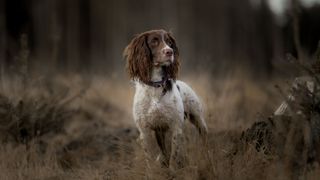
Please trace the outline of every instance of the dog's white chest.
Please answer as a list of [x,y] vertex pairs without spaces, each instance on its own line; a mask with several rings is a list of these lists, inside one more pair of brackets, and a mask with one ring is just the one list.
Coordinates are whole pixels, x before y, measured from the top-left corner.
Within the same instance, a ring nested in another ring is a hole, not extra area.
[[[159,113],[164,114],[164,115],[169,113],[174,109],[179,109],[179,101],[183,102],[182,101],[181,98],[173,95],[173,94],[170,93],[172,92],[168,92],[168,93],[159,98],[155,97],[156,98],[151,98],[150,104],[150,108],[148,109],[148,113]],[[183,109],[180,109],[181,110],[183,111]]]
[[161,89],[157,89],[155,88],[151,89],[149,88],[144,90],[142,85],[138,85],[136,91],[134,99],[134,106],[133,112],[135,121],[142,120],[151,124],[170,124],[175,123],[172,121],[183,121],[184,112],[183,103],[179,93],[176,87],[173,87],[171,91],[167,92],[163,95]]

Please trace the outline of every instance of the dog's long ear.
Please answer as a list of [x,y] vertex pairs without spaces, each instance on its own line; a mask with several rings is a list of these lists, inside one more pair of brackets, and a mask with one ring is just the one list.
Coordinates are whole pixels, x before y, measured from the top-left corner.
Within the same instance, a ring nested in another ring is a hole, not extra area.
[[152,61],[151,57],[152,58],[150,50],[147,44],[147,34],[142,34],[135,36],[129,44],[128,44],[123,53],[123,55],[126,59],[126,66],[130,79],[141,80],[139,81],[145,82],[149,82],[151,78]]
[[179,50],[175,40],[170,32],[169,34],[168,32],[168,35],[172,44],[171,47],[173,49],[174,53],[174,62],[170,65],[169,66],[168,68],[167,66],[167,72],[169,77],[175,80],[177,79],[177,76],[179,71],[180,63]]

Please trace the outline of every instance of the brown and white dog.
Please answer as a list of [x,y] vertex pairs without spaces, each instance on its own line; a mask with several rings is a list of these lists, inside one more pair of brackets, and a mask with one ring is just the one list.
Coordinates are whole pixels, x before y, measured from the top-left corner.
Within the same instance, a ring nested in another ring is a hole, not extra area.
[[204,141],[206,141],[207,131],[207,127],[203,115],[203,109],[199,99],[195,93],[186,83],[176,80],[180,64],[179,55],[179,51],[175,40],[172,35],[164,30],[152,30],[136,35],[124,50],[124,56],[127,61],[127,70],[131,79],[135,84],[136,89],[133,106],[133,115],[135,123],[140,133],[140,142],[149,160],[160,161],[162,165],[167,167],[171,166],[174,168],[183,166],[183,161],[180,154],[183,142],[183,127],[187,117],[191,123],[195,125]]

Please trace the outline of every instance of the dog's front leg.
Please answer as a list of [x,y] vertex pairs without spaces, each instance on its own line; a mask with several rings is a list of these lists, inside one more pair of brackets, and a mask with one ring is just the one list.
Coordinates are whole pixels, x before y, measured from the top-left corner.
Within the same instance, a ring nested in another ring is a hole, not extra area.
[[185,146],[185,140],[183,135],[183,131],[181,126],[174,128],[172,136],[171,151],[170,167],[174,170],[183,168],[186,164],[186,155],[184,150]]
[[156,161],[158,156],[159,156],[159,148],[157,148],[158,146],[153,130],[149,128],[144,128],[143,131],[140,132],[140,135],[139,140],[142,147],[145,153],[147,159],[148,165],[149,166],[150,166],[150,162],[152,162]]

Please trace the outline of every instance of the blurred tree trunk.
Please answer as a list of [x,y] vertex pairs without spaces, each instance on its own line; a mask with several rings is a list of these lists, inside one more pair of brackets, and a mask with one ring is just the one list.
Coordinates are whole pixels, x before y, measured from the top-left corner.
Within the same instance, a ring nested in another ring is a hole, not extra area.
[[110,42],[110,39],[107,39],[108,35],[110,31],[111,24],[106,21],[107,18],[109,20],[111,13],[110,1],[105,1],[93,0],[90,4],[90,37],[91,37],[90,41],[91,47],[90,60],[94,63],[94,67],[91,67],[98,71],[104,70],[108,72],[111,68],[112,64],[108,64],[110,61],[111,52],[109,46],[112,46]]
[[51,38],[51,49],[50,47],[51,52],[46,55],[51,55],[50,59],[52,59],[56,65],[59,71],[70,72],[76,71],[80,70],[80,33],[79,33],[81,29],[79,20],[80,10],[79,4],[79,0],[67,0],[69,1],[57,0],[52,5],[52,10],[50,22],[51,31],[51,35],[49,35]]
[[92,22],[90,21],[92,20],[91,15],[91,1],[87,0],[80,0],[79,5],[78,4],[79,9],[76,9],[77,13],[78,18],[79,16],[78,22],[78,26],[77,26],[79,33],[77,37],[81,41],[77,42],[78,48],[79,48],[77,52],[79,52],[78,56],[79,58],[79,70],[83,72],[88,72],[90,69],[92,61],[90,54],[91,54],[91,32],[90,34]]
[[67,31],[67,12],[66,1],[61,0],[57,0],[57,23],[58,27],[59,27],[57,32],[60,34],[60,42],[58,45],[58,50],[57,64],[57,68],[60,70],[64,71],[66,70],[67,52],[67,39],[66,35]]
[[80,67],[79,61],[80,55],[79,57],[80,50],[79,46],[80,46],[79,38],[80,36],[79,34],[80,28],[87,28],[85,27],[80,27],[79,22],[79,0],[67,0],[69,1],[64,1],[66,9],[66,17],[62,17],[62,18],[66,18],[65,30],[66,50],[66,60],[67,61],[63,62],[63,65],[67,71],[74,71],[79,70],[79,65]]
[[[21,38],[24,34],[28,40],[28,49],[33,49],[34,30],[32,18],[32,13],[33,9],[32,7],[33,1],[31,0],[27,2],[27,0],[6,0],[1,7],[4,8],[5,16],[3,16],[5,25],[5,43],[6,48],[5,53],[6,67],[10,67],[10,72],[14,73],[18,70],[15,69],[19,63],[17,60],[18,56],[18,53],[21,49]],[[9,69],[6,69],[7,73],[9,72]]]
[[104,23],[106,24],[106,30],[104,34],[105,39],[106,43],[105,51],[107,52],[106,57],[106,62],[104,65],[107,67],[105,68],[107,72],[105,73],[109,74],[112,70],[114,66],[113,61],[113,52],[115,47],[113,45],[113,35],[114,37],[113,31],[113,27],[116,19],[115,18],[115,10],[113,7],[114,0],[110,0],[112,1],[108,1],[106,7],[106,18]]
[[5,0],[0,0],[0,91],[3,87],[3,80],[5,72],[5,61],[6,41],[6,37],[5,20]]
[[[270,75],[272,71],[272,58],[275,56],[273,46],[276,41],[278,41],[274,36],[274,29],[276,29],[274,19],[273,21],[272,13],[267,4],[268,2],[262,1],[257,11],[253,11],[253,24],[252,28],[254,31],[252,34],[253,39],[250,39],[251,47],[252,50],[247,53],[253,54],[252,55],[250,64],[256,64],[254,72],[256,77],[261,76]],[[254,42],[256,40],[261,43]]]
[[[181,41],[178,41],[178,45],[180,48],[180,55],[184,63],[182,63],[183,66],[194,67],[194,66],[190,63],[195,62],[196,58],[195,51],[196,44],[195,43],[196,35],[195,28],[196,30],[195,21],[196,17],[195,16],[195,7],[193,6],[194,2],[193,0],[178,0],[178,14],[177,14],[179,21],[179,29],[177,29],[177,31],[175,35]],[[183,43],[180,43],[187,39],[190,40]]]
[[36,71],[50,75],[56,71],[58,67],[58,59],[60,55],[59,45],[61,38],[60,26],[58,16],[59,1],[41,1],[37,3],[33,3],[33,14],[32,19],[34,23],[34,27],[35,31],[34,36],[35,45],[34,52],[36,61],[32,65]]
[[301,62],[303,62],[305,57],[304,56],[300,40],[300,36],[299,21],[299,14],[300,8],[301,6],[299,1],[297,0],[291,0],[291,14],[293,21],[292,26],[293,24],[293,33],[294,43],[297,53],[297,59]]
[[[124,68],[124,62],[122,56],[122,52],[124,49],[126,45],[126,36],[122,36],[128,33],[127,30],[127,25],[128,27],[127,20],[128,16],[127,15],[128,7],[127,9],[127,4],[126,0],[117,0],[116,3],[113,3],[113,20],[114,20],[112,28],[112,44],[114,48],[115,49],[111,52],[113,53],[112,58],[109,62],[112,61],[113,67],[115,69],[119,70],[123,70]],[[115,74],[112,75],[118,76],[119,75],[117,71],[114,71]],[[119,71],[122,72],[124,71]]]
[[49,36],[51,37],[50,40],[51,46],[50,50],[51,50],[50,54],[52,69],[54,72],[57,71],[58,66],[59,62],[59,58],[61,57],[61,53],[60,49],[61,43],[61,23],[59,20],[59,15],[58,17],[59,9],[59,5],[60,1],[56,0],[51,2],[50,14],[51,28],[52,34]]

